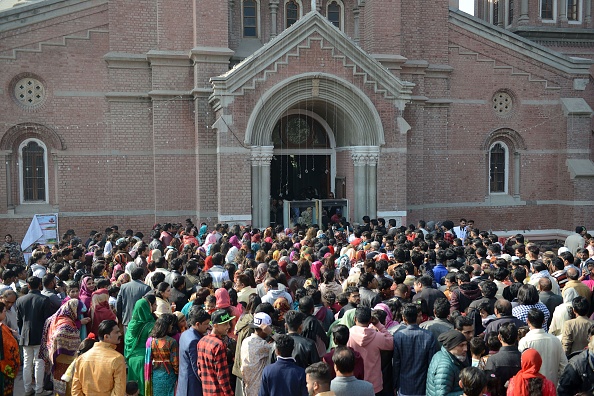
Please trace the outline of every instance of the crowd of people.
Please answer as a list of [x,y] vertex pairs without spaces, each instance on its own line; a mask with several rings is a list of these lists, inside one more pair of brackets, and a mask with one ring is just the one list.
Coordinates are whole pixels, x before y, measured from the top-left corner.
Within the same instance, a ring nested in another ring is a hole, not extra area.
[[397,227],[396,221],[364,217],[362,223],[352,226],[343,220],[324,230],[315,225],[258,229],[247,226],[192,224],[156,224],[148,235],[112,226],[102,232],[92,231],[85,241],[69,229],[55,246],[34,245],[29,262],[9,234],[0,253],[0,383],[3,395],[13,395],[16,375],[22,375],[26,395],[128,395],[161,396],[210,395],[265,396],[320,395],[324,396],[423,395],[592,395],[594,390],[594,321],[592,295],[594,284],[594,239],[580,226],[559,249],[543,251],[520,234],[505,239],[476,228],[473,221],[460,220],[458,227],[450,220]]

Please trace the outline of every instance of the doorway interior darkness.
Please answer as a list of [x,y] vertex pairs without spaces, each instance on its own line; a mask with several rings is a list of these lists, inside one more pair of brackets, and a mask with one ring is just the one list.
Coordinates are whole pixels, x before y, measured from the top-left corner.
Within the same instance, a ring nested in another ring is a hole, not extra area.
[[279,198],[285,200],[296,200],[318,198],[326,198],[330,190],[330,155],[275,155],[272,160],[271,165],[271,194],[272,198]]

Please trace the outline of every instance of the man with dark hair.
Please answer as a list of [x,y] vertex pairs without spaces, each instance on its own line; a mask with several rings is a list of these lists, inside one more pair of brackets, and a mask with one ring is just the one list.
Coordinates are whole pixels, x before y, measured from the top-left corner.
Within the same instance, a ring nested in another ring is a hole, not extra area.
[[594,371],[592,367],[594,360],[594,326],[591,326],[588,333],[588,348],[572,358],[566,367],[561,376],[557,390],[559,396],[572,396],[577,394],[584,395],[591,395],[594,390]]
[[[394,353],[393,351],[393,373],[394,389],[398,394],[409,395],[421,395],[425,394],[427,371],[432,358],[434,354],[438,349],[437,341],[435,337],[430,331],[422,329],[417,325],[418,315],[418,308],[416,304],[407,304],[402,307],[402,317],[406,327],[393,334]],[[416,380],[410,381],[411,377]]]
[[[305,319],[305,315],[301,312],[290,310],[284,315],[285,322],[285,326],[287,330],[287,335],[293,338],[294,348],[292,354],[293,358],[297,364],[304,369],[308,366],[321,360],[314,341],[301,335],[303,331],[303,323]],[[272,360],[274,361],[276,357],[273,353]]]
[[472,302],[469,306],[470,309],[477,309],[483,303],[487,303],[489,307],[489,312],[493,312],[495,304],[497,300],[495,296],[498,292],[498,287],[493,281],[487,280],[480,283],[479,287],[481,290],[482,297]]
[[526,349],[531,348],[537,350],[541,356],[542,362],[540,373],[557,385],[559,377],[563,371],[567,363],[567,358],[565,354],[560,340],[555,336],[542,330],[545,322],[545,315],[539,309],[533,308],[528,311],[527,320],[528,326],[530,330],[519,342],[518,349],[522,352]]
[[515,306],[512,310],[512,314],[517,318],[527,323],[527,317],[528,313],[531,309],[535,308],[545,315],[544,327],[544,331],[548,331],[548,327],[547,322],[550,316],[550,314],[546,306],[539,301],[538,292],[534,286],[530,284],[526,284],[521,286],[518,292],[518,301],[519,305]]
[[490,374],[494,375],[496,381],[497,395],[506,395],[506,385],[507,381],[517,374],[521,367],[521,354],[518,350],[517,345],[518,329],[514,323],[504,323],[499,327],[498,338],[502,346],[496,354],[490,356],[486,363],[485,370]]
[[227,346],[222,337],[226,336],[230,327],[230,323],[235,317],[230,315],[228,311],[223,309],[218,309],[211,314],[211,322],[213,329],[211,333],[201,338],[197,345],[197,364],[202,385],[202,394],[205,395],[221,396],[232,395],[233,391],[231,385],[230,372],[227,357]]
[[95,343],[91,349],[82,355],[76,360],[74,374],[72,381],[72,396],[97,395],[111,394],[112,395],[124,395],[126,390],[126,366],[124,356],[115,350],[120,341],[121,333],[117,322],[113,320],[105,320],[99,324],[98,333],[99,342]]
[[41,294],[49,298],[50,304],[50,316],[54,314],[60,307],[62,303],[62,300],[58,294],[55,289],[57,284],[56,280],[56,276],[52,273],[46,273],[43,277],[43,289]]
[[573,353],[584,349],[588,344],[588,332],[590,327],[594,325],[594,321],[589,319],[588,316],[590,305],[584,296],[578,296],[572,300],[572,310],[575,316],[576,317],[565,322],[562,332],[562,345],[566,355],[569,356]]
[[279,283],[277,279],[273,277],[270,277],[265,280],[264,285],[264,290],[266,293],[262,298],[262,302],[273,304],[280,297],[286,298],[288,303],[292,304],[293,300],[290,294],[284,290],[279,289]]
[[[336,347],[346,346],[349,338],[349,328],[342,324],[337,324],[332,329],[333,340]],[[359,353],[350,348],[355,355],[355,366],[352,374],[358,379],[363,380],[364,378],[364,364],[363,359]],[[333,358],[336,348],[334,348],[324,355],[322,359],[325,362],[329,365],[332,379],[336,376],[334,368]]]
[[426,302],[429,312],[433,312],[435,300],[439,298],[446,298],[444,293],[432,287],[433,279],[429,276],[425,275],[418,278],[414,281],[414,288],[416,293],[411,301],[414,303],[422,299]]
[[213,266],[206,272],[211,274],[213,281],[213,285],[214,289],[221,288],[224,281],[230,280],[228,272],[223,266],[224,266],[225,255],[217,251],[212,257],[212,262]]
[[566,238],[564,246],[568,249],[571,254],[575,255],[578,248],[584,247],[585,243],[584,235],[588,232],[586,231],[585,227],[581,226],[575,226],[575,233],[570,235]]
[[450,301],[451,305],[450,310],[452,312],[456,310],[463,314],[473,301],[481,297],[481,292],[477,284],[473,282],[470,282],[470,275],[464,272],[458,272],[456,275],[456,279],[458,283],[458,289],[453,290],[450,296]]
[[360,274],[359,283],[360,301],[360,305],[371,308],[381,302],[381,298],[378,293],[374,292],[373,289],[377,289],[377,280],[372,273],[364,272]]
[[287,335],[280,335],[276,338],[275,345],[275,353],[277,357],[276,362],[264,368],[262,376],[262,382],[258,396],[308,396],[305,369],[296,363],[292,355],[295,344],[294,337]]
[[363,306],[359,306],[355,312],[355,326],[351,327],[349,340],[347,345],[360,353],[364,360],[365,380],[373,384],[375,393],[381,392],[383,388],[380,353],[383,350],[393,350],[393,340],[392,336],[379,321],[376,317],[372,317],[370,308]]
[[177,385],[177,395],[198,395],[202,394],[202,386],[199,375],[197,363],[197,344],[202,337],[206,335],[210,325],[211,315],[204,310],[197,306],[194,306],[190,309],[187,322],[190,326],[187,330],[182,333],[179,340],[179,373]]
[[[23,379],[25,390],[25,395],[49,395],[51,392],[43,390],[44,380],[44,362],[39,356],[39,352],[44,324],[46,320],[50,315],[50,305],[49,298],[42,295],[40,289],[42,285],[41,279],[35,276],[32,276],[27,279],[29,290],[28,294],[17,299],[15,306],[17,313],[17,321],[21,336],[19,344],[23,347]],[[35,369],[34,376],[35,380],[35,384],[32,383],[33,375],[33,368]]]
[[133,270],[131,275],[132,281],[122,285],[116,301],[116,309],[118,321],[123,325],[125,334],[127,326],[131,319],[134,307],[137,301],[152,289],[148,285],[144,284],[141,280],[144,274],[144,270],[139,267]]
[[[531,263],[533,275],[530,278],[529,284],[536,286],[541,278],[546,278],[550,280],[552,285],[552,292],[555,294],[561,294],[560,288],[560,284],[559,280],[557,276],[557,272],[549,273],[547,266],[542,260],[538,260]],[[565,273],[561,268],[563,275],[563,279],[565,279]],[[553,259],[553,266],[554,264],[556,259]],[[552,271],[555,268],[551,268]]]
[[437,341],[439,335],[450,330],[455,329],[452,323],[448,321],[448,317],[450,313],[450,302],[445,298],[439,298],[435,300],[433,312],[435,319],[421,323],[419,326],[422,329],[429,330],[435,337]]
[[310,339],[315,343],[320,357],[324,355],[329,344],[329,340],[325,331],[320,321],[313,315],[315,306],[314,302],[311,296],[304,296],[299,301],[299,311],[304,314],[304,316],[302,336]]
[[358,288],[354,286],[350,286],[346,288],[345,293],[348,299],[348,303],[339,311],[338,315],[338,319],[342,318],[345,312],[351,309],[355,309],[360,303],[360,293]]
[[306,382],[308,394],[310,396],[314,396],[320,394],[329,396],[333,393],[330,390],[330,384],[331,380],[330,371],[328,365],[324,362],[319,362],[309,366],[306,370]]
[[560,295],[552,293],[552,283],[550,279],[546,278],[541,278],[538,282],[537,287],[539,294],[539,301],[545,305],[549,311],[550,315],[546,325],[550,328],[551,323],[554,311],[556,307],[563,303],[563,297]]
[[336,396],[349,396],[353,395],[362,396],[374,396],[375,394],[372,384],[366,381],[358,379],[354,376],[355,364],[355,352],[350,348],[343,346],[338,346],[335,351],[332,359],[336,373],[336,377],[331,382],[331,391],[334,392]]
[[511,302],[505,299],[498,299],[494,306],[494,313],[497,318],[488,324],[485,330],[485,341],[487,341],[487,335],[491,332],[498,332],[500,326],[506,323],[513,323],[518,329],[523,326],[525,326],[525,322],[517,318],[512,315],[512,307]]
[[487,377],[485,373],[481,370],[475,367],[466,367],[460,372],[460,376],[459,384],[463,392],[463,396],[479,396],[484,394],[486,390],[487,381]]

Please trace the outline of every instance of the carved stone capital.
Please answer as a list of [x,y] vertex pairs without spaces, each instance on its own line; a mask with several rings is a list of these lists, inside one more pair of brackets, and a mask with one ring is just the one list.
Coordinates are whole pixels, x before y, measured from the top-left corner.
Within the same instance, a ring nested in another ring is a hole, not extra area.
[[251,162],[252,166],[269,166],[271,162],[273,156],[273,152],[274,146],[255,146],[251,148]]
[[355,166],[363,166],[365,165],[376,166],[378,162],[379,156],[379,147],[373,146],[362,146],[358,147],[353,147],[351,154],[352,159]]

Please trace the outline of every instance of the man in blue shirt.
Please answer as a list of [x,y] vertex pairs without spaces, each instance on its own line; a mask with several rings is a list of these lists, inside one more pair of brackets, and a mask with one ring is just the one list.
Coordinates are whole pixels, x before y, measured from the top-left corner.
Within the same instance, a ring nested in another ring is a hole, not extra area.
[[418,313],[418,309],[416,304],[406,304],[402,310],[403,320],[407,326],[394,334],[393,374],[394,386],[398,394],[409,395],[424,395],[426,392],[426,381],[428,368],[434,353],[438,350],[438,346],[435,336],[429,331],[420,328],[417,323]]
[[193,306],[190,311],[188,317],[188,323],[192,326],[185,331],[180,335],[179,346],[179,374],[176,394],[181,395],[202,395],[202,385],[198,374],[197,359],[197,346],[198,342],[206,333],[210,327],[211,315],[207,312],[197,306]]

